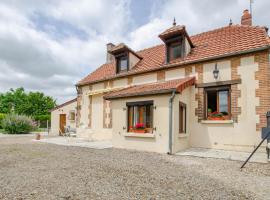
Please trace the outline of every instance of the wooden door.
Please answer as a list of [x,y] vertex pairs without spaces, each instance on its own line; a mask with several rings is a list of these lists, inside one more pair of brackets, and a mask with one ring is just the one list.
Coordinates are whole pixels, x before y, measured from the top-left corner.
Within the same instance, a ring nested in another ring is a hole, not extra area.
[[62,135],[64,132],[64,128],[66,125],[66,114],[60,114],[60,124],[59,128],[60,126],[59,135]]

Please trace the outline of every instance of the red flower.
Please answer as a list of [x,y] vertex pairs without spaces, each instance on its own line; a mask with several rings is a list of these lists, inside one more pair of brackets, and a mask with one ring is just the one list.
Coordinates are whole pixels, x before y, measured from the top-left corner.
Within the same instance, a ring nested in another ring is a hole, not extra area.
[[144,129],[145,127],[146,126],[142,123],[137,123],[135,127],[137,128],[135,129]]

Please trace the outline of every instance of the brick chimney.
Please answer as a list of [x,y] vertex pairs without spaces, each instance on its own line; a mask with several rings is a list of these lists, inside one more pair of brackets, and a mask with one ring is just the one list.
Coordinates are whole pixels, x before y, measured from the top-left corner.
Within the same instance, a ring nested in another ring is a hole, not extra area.
[[252,18],[251,14],[250,14],[248,9],[247,9],[243,11],[243,14],[241,18],[241,25],[245,25],[252,26]]
[[105,46],[107,46],[107,54],[106,63],[110,63],[113,62],[114,58],[114,56],[108,52],[114,47],[115,47],[115,45],[111,43],[109,43]]

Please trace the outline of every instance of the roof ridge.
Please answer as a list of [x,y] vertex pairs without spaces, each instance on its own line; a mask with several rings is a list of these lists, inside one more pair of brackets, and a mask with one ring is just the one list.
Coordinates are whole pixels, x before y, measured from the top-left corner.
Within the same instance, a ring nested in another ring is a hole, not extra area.
[[258,26],[260,25],[253,26],[237,24],[233,24],[233,25],[222,26],[217,28],[206,31],[201,32],[190,36],[191,38],[193,37],[197,37],[203,34],[211,33],[214,32],[219,31],[226,28],[235,27],[243,27],[256,29],[255,28],[265,29],[265,27],[263,26]]

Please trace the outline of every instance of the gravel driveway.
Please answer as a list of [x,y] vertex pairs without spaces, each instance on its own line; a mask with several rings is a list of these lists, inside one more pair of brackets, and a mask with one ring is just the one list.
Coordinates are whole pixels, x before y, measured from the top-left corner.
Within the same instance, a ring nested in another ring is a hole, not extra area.
[[107,199],[201,199],[265,199],[270,198],[270,165],[251,163],[242,171],[239,170],[241,162],[216,159],[197,158],[178,156],[171,156],[159,154],[142,152],[130,151],[118,149],[109,149],[99,150],[86,148],[61,146],[50,144],[32,142],[29,137],[0,138],[0,199]]

